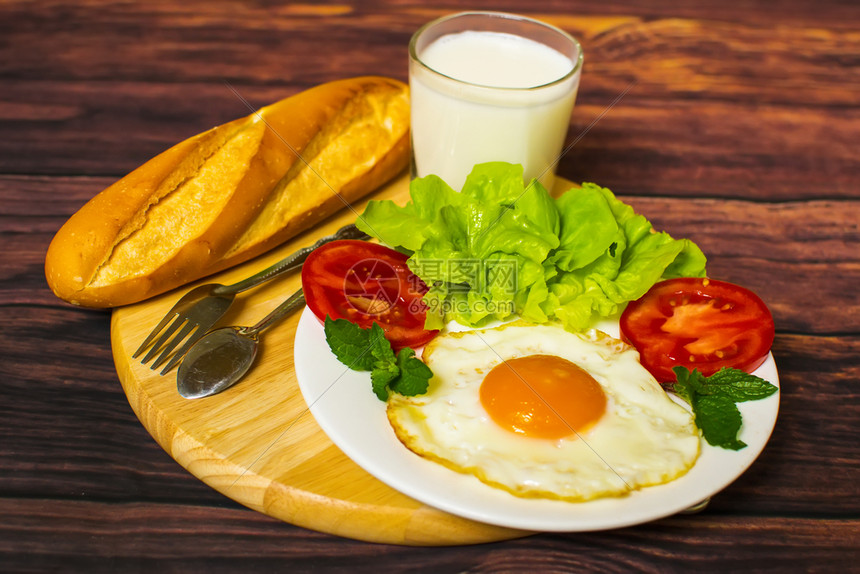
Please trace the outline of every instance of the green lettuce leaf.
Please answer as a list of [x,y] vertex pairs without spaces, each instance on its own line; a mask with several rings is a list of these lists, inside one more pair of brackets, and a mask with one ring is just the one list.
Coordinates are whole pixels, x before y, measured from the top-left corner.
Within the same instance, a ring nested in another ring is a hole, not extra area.
[[499,162],[477,164],[458,193],[435,175],[413,180],[410,185],[410,201],[403,207],[388,201],[371,201],[356,225],[382,242],[410,253],[409,266],[431,288],[424,298],[428,306],[426,328],[438,329],[451,319],[468,326],[480,326],[495,319],[506,319],[515,314],[534,322],[561,321],[569,330],[584,330],[596,320],[617,314],[627,302],[640,297],[659,279],[684,276],[705,276],[705,257],[694,243],[656,232],[650,222],[606,188],[588,182],[554,199],[536,179],[524,186],[522,166]]
[[562,230],[560,237],[560,244],[549,260],[561,270],[570,271],[581,268],[591,263],[606,252],[615,240],[619,229],[615,217],[602,193],[589,184],[581,188],[574,188],[565,193],[557,200],[558,210],[561,214]]

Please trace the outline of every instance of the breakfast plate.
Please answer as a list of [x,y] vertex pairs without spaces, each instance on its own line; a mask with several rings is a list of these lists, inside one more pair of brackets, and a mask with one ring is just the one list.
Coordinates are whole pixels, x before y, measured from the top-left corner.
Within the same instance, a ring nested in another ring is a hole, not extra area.
[[[472,475],[462,474],[416,455],[399,442],[386,417],[386,405],[372,393],[369,373],[352,371],[339,362],[328,348],[320,321],[306,308],[299,319],[294,346],[295,370],[300,390],[317,423],[337,447],[367,472],[389,486],[425,504],[458,516],[493,525],[532,531],[592,531],[635,525],[672,515],[697,505],[722,490],[740,476],[762,452],[775,425],[779,406],[779,392],[763,400],[738,404],[744,423],[739,438],[749,445],[738,452],[712,447],[702,440],[702,453],[693,468],[685,475],[667,484],[644,488],[623,497],[598,499],[579,503],[542,499],[521,498],[482,483]],[[777,368],[770,354],[755,374],[779,387]],[[618,337],[618,321],[606,321],[596,327]]]

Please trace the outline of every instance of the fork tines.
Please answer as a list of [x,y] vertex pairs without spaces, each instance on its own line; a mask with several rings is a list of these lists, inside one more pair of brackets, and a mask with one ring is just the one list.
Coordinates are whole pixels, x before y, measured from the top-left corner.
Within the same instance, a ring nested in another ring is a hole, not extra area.
[[[158,355],[150,367],[153,371],[166,362],[167,363],[159,374],[163,375],[172,369],[181,359],[190,348],[205,332],[197,323],[185,320],[176,313],[166,315],[162,320],[151,332],[132,356],[134,360],[152,344],[152,346],[140,362],[146,364]],[[175,353],[171,354],[184,340],[186,342]]]

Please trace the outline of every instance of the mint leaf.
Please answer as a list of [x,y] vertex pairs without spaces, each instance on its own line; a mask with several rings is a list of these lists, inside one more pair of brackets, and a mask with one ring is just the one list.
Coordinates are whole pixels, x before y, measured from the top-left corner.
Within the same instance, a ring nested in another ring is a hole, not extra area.
[[693,407],[696,423],[702,431],[704,437],[710,445],[738,451],[748,445],[741,441],[736,437],[742,425],[742,417],[733,400],[727,397],[718,395],[699,395],[694,400]]
[[379,368],[385,368],[387,364],[394,364],[396,360],[395,355],[388,340],[385,337],[385,333],[381,326],[374,322],[368,331],[370,352],[374,360],[374,368],[379,363],[383,364]]
[[397,363],[399,367],[400,375],[398,379],[391,385],[391,389],[396,392],[405,396],[413,396],[426,393],[429,385],[429,381],[433,374],[431,369],[423,362],[415,357],[415,353],[413,349],[409,348],[404,348],[399,351],[397,355]]
[[704,437],[710,445],[738,451],[748,445],[736,438],[742,424],[742,416],[734,403],[765,398],[779,390],[776,386],[761,378],[733,368],[724,368],[709,377],[705,377],[696,369],[691,371],[681,366],[673,368],[677,378],[673,388],[677,395],[691,405],[697,426],[701,429]]
[[747,373],[738,369],[724,368],[707,378],[706,385],[708,394],[718,395],[727,397],[736,402],[743,402],[765,398],[773,394],[778,390],[776,386],[761,378]]
[[374,394],[382,401],[388,400],[389,390],[408,396],[422,394],[427,391],[429,380],[433,375],[429,367],[414,356],[415,352],[410,348],[403,348],[395,355],[390,343],[386,338],[384,330],[375,322],[369,329],[365,329],[345,319],[333,320],[326,316],[324,327],[327,342],[333,353],[339,361],[354,371],[371,371],[371,383]]
[[694,398],[697,392],[695,382],[691,378],[692,373],[686,368],[682,366],[672,368],[676,375],[676,381],[673,387],[673,391],[682,399],[692,406]]
[[372,369],[374,358],[370,351],[370,332],[345,319],[332,320],[330,317],[326,317],[324,325],[326,340],[333,353],[339,361],[351,369],[359,371],[367,371]]
[[380,400],[387,400],[389,387],[400,375],[400,370],[394,353],[389,342],[385,337],[384,331],[377,323],[373,323],[368,331],[369,337],[370,354],[374,360],[372,365],[371,378],[373,391]]
[[378,362],[374,367],[371,373],[371,380],[373,392],[380,400],[384,401],[388,399],[389,391],[389,385],[400,376],[400,370],[395,362],[390,363]]

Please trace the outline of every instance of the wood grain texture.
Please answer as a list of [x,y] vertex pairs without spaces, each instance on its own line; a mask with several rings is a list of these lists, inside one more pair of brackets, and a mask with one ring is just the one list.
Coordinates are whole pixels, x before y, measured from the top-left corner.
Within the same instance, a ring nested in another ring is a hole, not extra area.
[[[580,37],[586,54],[585,76],[571,126],[571,140],[588,133],[561,161],[561,171],[573,180],[594,179],[623,193],[697,194],[722,197],[748,197],[763,184],[767,195],[789,199],[804,196],[811,184],[825,197],[847,197],[853,193],[852,181],[860,166],[853,144],[860,129],[860,79],[856,55],[860,50],[860,34],[852,30],[821,30],[810,13],[808,23],[785,28],[763,25],[755,13],[744,23],[646,16],[612,17],[586,14],[579,16],[561,10],[540,15]],[[34,141],[0,140],[0,168],[16,173],[96,173],[106,153],[124,173],[181,139],[249,112],[223,84],[227,81],[257,107],[323,81],[321,70],[330,77],[374,73],[406,79],[404,48],[412,31],[427,19],[446,12],[405,7],[396,19],[378,9],[345,6],[295,8],[249,9],[225,31],[227,8],[216,3],[204,17],[167,2],[145,7],[140,13],[96,14],[96,5],[69,7],[62,22],[47,12],[31,25],[7,30],[17,57],[6,58],[10,80],[5,87],[8,111]],[[103,19],[94,37],[83,43],[73,27],[93,16]],[[44,40],[28,51],[13,39],[44,25]],[[78,65],[71,69],[52,54],[68,52],[70,41]],[[588,127],[629,86],[633,87],[596,126]],[[117,115],[136,136],[131,143],[115,126]],[[53,159],[48,164],[27,151],[40,148]],[[327,33],[322,37],[315,30],[324,16]],[[75,146],[63,137],[83,139],[88,145]],[[230,39],[253,39],[249,47]],[[166,45],[175,47],[166,53],[152,52]],[[147,43],[136,38],[146,32]],[[223,43],[212,40],[224,33]],[[287,60],[285,54],[303,54]],[[350,49],[360,41],[362,50]],[[284,72],[269,78],[272,70]]]
[[[345,456],[316,424],[299,389],[293,364],[293,343],[300,314],[294,314],[265,331],[255,364],[241,383],[211,398],[189,401],[177,395],[175,373],[163,376],[130,357],[139,344],[173,305],[180,293],[175,292],[113,311],[111,337],[115,365],[129,402],[139,419],[165,451],[191,473],[225,495],[253,509],[306,528],[368,541],[412,545],[472,544],[524,536],[524,532],[482,524],[452,516],[414,501],[381,483]],[[242,297],[221,320],[220,325],[253,325],[301,285],[299,274],[265,285]],[[251,263],[240,265],[202,282],[236,283],[354,220],[354,215],[348,210]],[[406,173],[371,197],[405,202],[408,198],[409,179]],[[360,214],[366,201],[354,207]]]
[[[107,570],[99,561],[108,559],[114,567],[139,563],[153,565],[182,554],[185,547],[207,548],[206,566],[217,571],[233,571],[247,561],[274,566],[286,563],[302,571],[318,568],[351,567],[357,562],[371,562],[385,552],[396,552],[404,571],[422,567],[447,572],[461,567],[465,571],[516,571],[529,567],[555,571],[587,568],[596,561],[610,572],[640,571],[661,572],[676,565],[686,548],[703,546],[706,554],[721,555],[724,545],[733,543],[734,532],[753,526],[762,534],[757,543],[740,543],[725,560],[726,567],[743,569],[745,561],[760,565],[775,562],[774,566],[791,569],[791,560],[782,553],[784,546],[808,542],[825,534],[818,522],[804,518],[779,519],[763,517],[745,525],[744,518],[721,516],[700,520],[698,532],[689,532],[689,521],[682,518],[665,519],[648,528],[637,527],[620,530],[611,542],[601,544],[602,534],[546,535],[469,548],[406,548],[364,544],[283,525],[265,516],[240,509],[221,510],[194,506],[181,509],[165,505],[122,505],[76,501],[60,502],[36,501],[28,508],[6,502],[0,503],[2,514],[23,523],[22,533],[10,532],[7,524],[1,525],[0,552],[25,554],[39,548],[20,544],[24,533],[41,528],[62,533],[70,516],[87,514],[91,518],[78,535],[59,540],[53,551],[54,556],[71,558],[71,564]],[[833,521],[847,534],[830,546],[809,544],[809,555],[795,566],[818,566],[821,572],[847,565],[846,559],[856,547],[860,533],[849,521]],[[283,530],[294,533],[299,547],[275,546]],[[158,525],[170,526],[178,535],[167,543],[161,540]],[[222,521],[222,528],[195,529],[199,521]],[[673,552],[661,552],[665,546],[675,546]],[[179,568],[183,562],[177,559],[174,563]],[[130,534],[134,536],[134,543],[128,543]],[[849,553],[830,552],[836,548]]]
[[[239,569],[281,569],[288,564],[290,571],[378,571],[380,564],[391,564],[391,570],[449,572],[515,572],[531,570],[546,572],[596,571],[605,572],[678,572],[692,551],[700,564],[720,564],[708,571],[852,571],[860,536],[856,521],[835,519],[827,523],[807,518],[710,516],[695,521],[695,529],[687,518],[664,519],[647,527],[625,528],[608,537],[600,533],[544,535],[471,547],[429,548],[374,545],[334,537],[280,524],[263,515],[242,510],[156,504],[121,505],[92,502],[38,500],[25,506],[15,501],[0,501],[0,511],[20,527],[12,532],[6,523],[0,525],[0,553],[19,563],[34,553],[33,570],[62,561],[70,570],[83,571],[152,570],[167,564],[178,570],[205,567],[207,572],[234,572]],[[68,533],[71,528],[74,534],[60,537],[47,554],[39,545],[28,544],[35,534]],[[803,555],[787,553],[786,548],[803,546]],[[754,538],[738,539],[737,532],[755,532]],[[69,520],[69,516],[89,516],[84,523]],[[293,538],[290,545],[282,544],[285,532]],[[166,540],[160,533],[169,529],[174,535]],[[214,526],[200,529],[200,523]]]
[[321,82],[364,72],[406,77],[405,43],[418,26],[436,16],[462,9],[460,1],[252,2],[154,0],[143,4],[110,0],[0,2],[0,362],[0,569],[12,572],[79,571],[412,571],[671,572],[675,571],[844,572],[857,571],[860,486],[860,452],[855,435],[860,412],[859,278],[860,174],[855,146],[860,139],[860,45],[857,2],[669,0],[478,2],[473,7],[525,12],[565,28],[582,39],[587,61],[569,138],[576,143],[559,163],[562,176],[605,184],[672,235],[693,237],[708,253],[711,273],[760,291],[777,318],[775,352],[783,390],[780,416],[769,446],[748,472],[712,500],[705,512],[621,530],[583,534],[541,534],[503,542],[438,548],[369,544],[293,526],[237,504],[193,476],[166,454],[137,420],[119,383],[110,350],[110,314],[65,306],[46,289],[43,273],[44,251],[57,228],[90,197],[161,150],[195,133],[249,112],[224,82],[258,107]]

